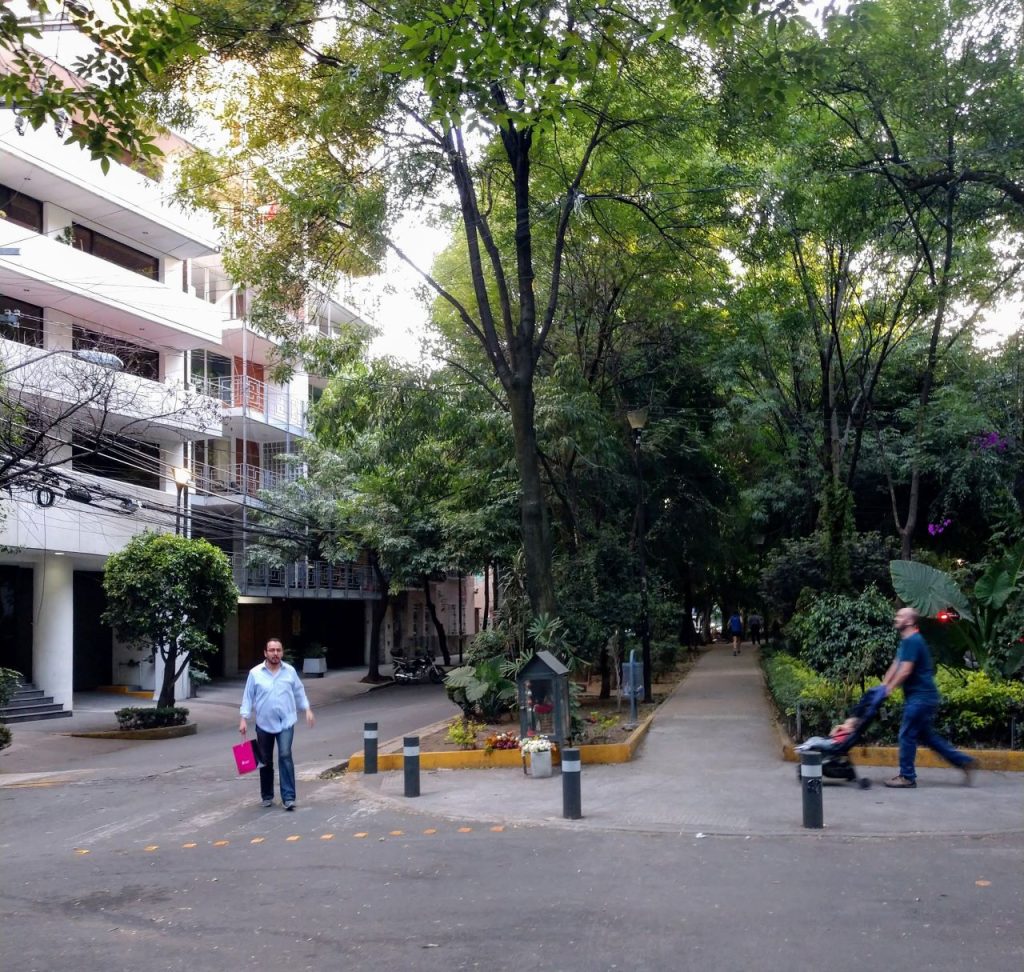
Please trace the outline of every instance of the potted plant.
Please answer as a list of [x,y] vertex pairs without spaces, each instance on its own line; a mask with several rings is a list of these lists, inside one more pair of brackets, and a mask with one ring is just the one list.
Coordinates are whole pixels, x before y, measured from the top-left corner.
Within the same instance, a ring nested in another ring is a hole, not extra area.
[[524,766],[524,774],[526,770],[526,757],[529,756],[530,775],[536,778],[552,776],[552,751],[555,745],[551,739],[543,735],[531,735],[521,739],[519,744]]
[[302,671],[304,675],[310,675],[316,677],[323,677],[327,670],[326,658],[327,648],[319,642],[312,642],[305,646]]

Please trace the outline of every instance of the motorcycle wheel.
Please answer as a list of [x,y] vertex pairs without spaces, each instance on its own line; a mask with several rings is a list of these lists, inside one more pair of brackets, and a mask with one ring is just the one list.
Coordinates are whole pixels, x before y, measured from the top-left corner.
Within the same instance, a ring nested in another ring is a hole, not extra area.
[[444,674],[433,665],[429,670],[429,677],[431,683],[440,684],[444,681]]

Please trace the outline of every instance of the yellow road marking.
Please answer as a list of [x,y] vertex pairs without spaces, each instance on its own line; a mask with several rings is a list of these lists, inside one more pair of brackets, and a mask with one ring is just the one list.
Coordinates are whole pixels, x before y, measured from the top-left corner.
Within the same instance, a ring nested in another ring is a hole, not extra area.
[[228,840],[221,840],[213,842],[213,846],[218,847],[228,846],[229,842]]
[[159,845],[151,844],[153,845],[147,845],[144,849],[145,851],[150,852],[156,851],[159,847]]
[[489,829],[493,832],[504,832],[505,827],[501,825],[496,825],[498,826],[493,826]]
[[472,832],[472,828],[468,827],[460,827],[462,828],[458,828],[458,832],[461,833],[468,833]]
[[405,833],[401,830],[394,830],[389,833],[390,836],[401,836]]
[[423,831],[424,835],[432,835],[437,833],[437,828],[430,828]]
[[364,838],[368,837],[368,833],[366,832],[358,832],[360,833],[355,833],[353,836],[357,838]]
[[194,842],[189,842],[182,845],[183,849],[189,849],[194,848],[198,845]]
[[978,880],[974,883],[979,887],[987,887],[991,886],[991,881],[985,880]]
[[286,838],[286,841],[291,842],[296,842],[301,840],[301,835],[291,835]]
[[334,839],[334,833],[328,833],[320,835],[320,839],[326,841]]
[[266,838],[264,837],[256,837],[250,840],[250,844],[260,844],[264,842]]
[[75,854],[81,856],[86,855],[90,853],[89,849],[75,848]]

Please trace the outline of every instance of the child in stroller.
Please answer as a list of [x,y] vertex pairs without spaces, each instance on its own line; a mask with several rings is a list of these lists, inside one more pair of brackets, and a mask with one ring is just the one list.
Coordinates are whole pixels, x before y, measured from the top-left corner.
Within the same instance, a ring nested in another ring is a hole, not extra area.
[[[853,708],[849,718],[833,728],[828,737],[812,737],[795,748],[797,752],[820,752],[822,756],[822,779],[837,779],[845,782],[856,780],[861,788],[870,788],[871,780],[864,777],[858,777],[848,752],[857,744],[876,717],[886,695],[882,686],[876,686],[865,693]],[[798,778],[801,770],[798,766]]]

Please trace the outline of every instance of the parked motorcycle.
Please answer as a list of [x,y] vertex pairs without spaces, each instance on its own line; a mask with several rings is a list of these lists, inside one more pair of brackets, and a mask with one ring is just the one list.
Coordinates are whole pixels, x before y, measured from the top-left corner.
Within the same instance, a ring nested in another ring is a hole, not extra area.
[[445,670],[438,665],[435,659],[424,654],[418,652],[411,658],[393,653],[391,657],[394,668],[393,677],[396,682],[408,683],[428,681],[437,684],[442,683],[445,677]]

